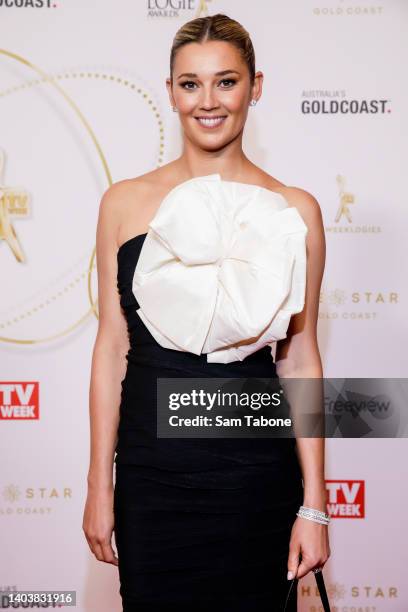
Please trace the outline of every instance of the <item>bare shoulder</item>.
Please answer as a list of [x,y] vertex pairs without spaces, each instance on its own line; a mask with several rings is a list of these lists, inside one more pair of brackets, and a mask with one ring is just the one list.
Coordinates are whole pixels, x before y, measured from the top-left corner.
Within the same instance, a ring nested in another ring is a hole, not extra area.
[[309,192],[301,188],[293,186],[284,186],[279,190],[290,207],[296,207],[296,208],[309,228],[313,226],[314,228],[317,223],[320,227],[322,224],[322,213],[320,205],[316,197]]
[[100,214],[110,226],[115,235],[118,247],[129,238],[147,231],[147,226],[154,214],[156,208],[166,190],[166,173],[160,168],[133,178],[125,179],[113,183],[103,194],[100,206]]
[[316,198],[309,192],[301,188],[290,186],[292,187],[285,187],[280,191],[290,207],[295,207],[301,216],[308,229],[306,241],[307,245],[310,264],[313,268],[313,272],[308,272],[310,277],[315,276],[318,280],[322,277],[326,254],[326,243],[324,226],[321,208]]
[[141,197],[147,193],[149,188],[149,181],[145,179],[145,175],[133,178],[120,180],[110,185],[103,194],[101,201],[101,205],[106,209],[109,209],[115,216],[120,218],[124,208],[128,207],[131,202],[136,206],[140,203]]
[[288,186],[259,168],[257,168],[256,177],[254,182],[270,190],[278,193],[283,196],[290,207],[296,207],[306,224],[310,226],[322,225],[322,215],[320,206],[316,198],[309,192],[301,188],[294,186]]

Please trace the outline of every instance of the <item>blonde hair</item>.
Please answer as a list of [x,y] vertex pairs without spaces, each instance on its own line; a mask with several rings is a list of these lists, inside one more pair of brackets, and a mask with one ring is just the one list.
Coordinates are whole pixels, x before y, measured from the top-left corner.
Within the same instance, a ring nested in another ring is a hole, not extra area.
[[241,24],[235,20],[223,14],[219,13],[214,15],[204,17],[196,18],[185,23],[177,32],[173,40],[170,55],[170,76],[171,84],[173,84],[173,73],[175,58],[178,50],[183,46],[192,42],[201,43],[210,40],[217,40],[229,42],[237,48],[248,67],[251,85],[253,84],[255,73],[255,54],[251,39],[249,34]]

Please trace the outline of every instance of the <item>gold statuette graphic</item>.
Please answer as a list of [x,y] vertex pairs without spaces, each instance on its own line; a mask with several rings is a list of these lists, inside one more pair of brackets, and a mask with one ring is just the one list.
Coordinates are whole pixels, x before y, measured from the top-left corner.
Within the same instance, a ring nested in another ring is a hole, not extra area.
[[[88,321],[91,314],[98,318],[98,302],[95,290],[97,281],[96,270],[96,251],[94,246],[87,266],[88,252],[79,257],[77,245],[72,245],[75,263],[48,279],[46,269],[40,269],[46,276],[38,274],[36,254],[44,253],[41,239],[36,239],[33,244],[38,248],[29,258],[35,278],[35,284],[32,295],[9,293],[14,302],[19,297],[19,304],[3,305],[0,321],[0,343],[11,343],[21,345],[32,345],[49,342],[67,336]],[[5,89],[3,79],[0,88],[0,103],[11,94],[22,91],[36,96],[37,86],[42,86],[57,99],[52,105],[60,121],[64,114],[59,112],[58,103],[64,102],[89,138],[96,152],[96,158],[100,161],[108,187],[114,182],[104,153],[98,139],[89,122],[78,105],[61,84],[65,79],[88,82],[91,78],[96,83],[107,81],[124,92],[138,97],[150,112],[159,130],[158,167],[163,160],[164,148],[164,125],[157,106],[151,95],[126,74],[88,70],[58,72],[51,75],[33,64],[27,59],[10,51],[0,48],[0,65],[17,62],[21,71],[27,69],[29,76]],[[10,220],[18,226],[13,216],[25,217],[31,207],[32,192],[30,199],[24,189],[2,187],[5,163],[10,157],[2,155],[0,170],[0,238],[6,239],[18,259],[24,260],[22,249]],[[24,278],[29,277],[28,271],[19,266]],[[62,127],[71,127],[71,122],[62,121]],[[41,101],[48,101],[48,96],[41,96]],[[0,117],[8,121],[3,112]],[[65,250],[64,257],[70,256]],[[9,70],[6,75],[15,73]],[[59,323],[60,316],[64,323]],[[7,146],[3,146],[8,154]],[[78,304],[78,312],[74,309]]]
[[352,222],[351,215],[350,211],[348,206],[355,203],[355,199],[353,194],[349,192],[345,191],[345,179],[342,175],[337,175],[336,180],[339,188],[340,202],[338,210],[336,215],[335,222],[338,223],[343,214],[347,219],[350,224]]
[[18,218],[27,217],[29,213],[29,195],[27,191],[21,188],[6,187],[3,183],[3,177],[5,165],[5,156],[4,151],[0,149],[0,240],[4,240],[9,246],[19,262],[25,262],[24,254],[15,230],[11,222],[11,218]]
[[212,0],[199,0],[197,9],[195,17],[203,17],[208,16],[209,13],[207,3]]

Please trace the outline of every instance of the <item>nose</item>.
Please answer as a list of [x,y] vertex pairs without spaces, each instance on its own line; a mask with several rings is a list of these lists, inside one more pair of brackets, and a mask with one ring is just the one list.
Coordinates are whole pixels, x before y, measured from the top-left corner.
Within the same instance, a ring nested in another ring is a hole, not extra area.
[[200,109],[205,110],[211,110],[218,107],[219,105],[216,92],[214,90],[211,86],[207,87],[203,87],[202,91],[202,95],[200,101]]

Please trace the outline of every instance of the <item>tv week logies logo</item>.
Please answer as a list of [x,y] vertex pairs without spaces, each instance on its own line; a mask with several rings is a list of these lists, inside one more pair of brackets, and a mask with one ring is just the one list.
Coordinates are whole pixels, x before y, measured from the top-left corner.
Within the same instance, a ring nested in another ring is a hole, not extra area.
[[365,480],[326,480],[326,487],[328,491],[328,507],[327,511],[331,518],[365,518]]
[[28,420],[39,419],[39,382],[0,382],[0,420]]

